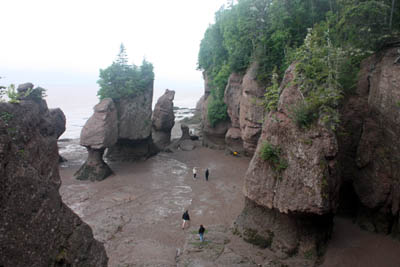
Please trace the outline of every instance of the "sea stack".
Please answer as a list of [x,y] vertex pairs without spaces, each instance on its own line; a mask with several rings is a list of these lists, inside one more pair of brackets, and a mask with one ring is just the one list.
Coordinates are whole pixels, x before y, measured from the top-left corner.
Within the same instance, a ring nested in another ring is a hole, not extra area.
[[118,117],[118,139],[116,144],[108,149],[106,155],[107,159],[114,161],[127,161],[145,159],[157,152],[153,144],[151,136],[152,124],[152,109],[153,87],[153,81],[151,81],[146,89],[126,97],[117,99],[113,99],[116,106]]
[[154,111],[152,117],[152,136],[153,142],[157,149],[162,150],[170,144],[171,135],[171,131],[173,127],[175,122],[174,123],[175,118],[173,108],[173,102],[175,94],[175,91],[166,89],[165,93],[158,100],[155,106]]
[[118,134],[118,124],[117,111],[113,101],[111,98],[106,98],[94,107],[94,113],[85,124],[81,132],[80,140],[80,144],[88,149],[88,157],[86,161],[75,174],[75,177],[80,180],[84,180],[99,181],[103,180],[113,173],[108,165],[104,162],[103,158],[104,150],[109,147],[113,146],[117,142]]

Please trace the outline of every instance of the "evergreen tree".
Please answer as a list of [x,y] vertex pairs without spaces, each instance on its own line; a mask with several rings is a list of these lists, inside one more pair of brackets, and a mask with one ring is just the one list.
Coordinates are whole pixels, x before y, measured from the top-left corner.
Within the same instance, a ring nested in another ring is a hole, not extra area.
[[103,70],[102,68],[100,71],[100,78],[98,81],[100,88],[97,94],[100,99],[108,97],[115,99],[134,96],[142,93],[147,90],[153,89],[152,86],[154,79],[153,65],[145,60],[144,59],[140,68],[133,64],[128,66],[128,58],[125,47],[121,43],[120,51],[112,65]]

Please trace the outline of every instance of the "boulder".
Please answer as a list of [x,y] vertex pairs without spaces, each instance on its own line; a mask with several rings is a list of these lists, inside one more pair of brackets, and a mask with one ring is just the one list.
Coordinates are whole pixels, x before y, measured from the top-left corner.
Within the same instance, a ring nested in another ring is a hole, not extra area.
[[91,116],[82,129],[80,139],[80,144],[88,149],[88,158],[81,168],[75,173],[75,177],[80,180],[84,180],[99,181],[103,180],[113,173],[112,172],[108,165],[103,161],[103,156],[105,148],[113,146],[117,141],[118,135],[117,112],[113,100],[110,98],[106,98],[94,107],[94,114]]
[[[297,84],[292,82],[296,76],[294,63],[288,68],[281,86],[282,93],[279,100],[278,111],[269,113],[266,117],[256,151],[251,161],[245,177],[244,194],[249,201],[242,214],[246,219],[239,216],[237,223],[243,231],[256,231],[262,238],[267,239],[274,235],[271,245],[284,254],[289,255],[294,251],[306,251],[311,250],[319,253],[323,243],[330,232],[332,221],[330,214],[334,213],[337,207],[340,182],[340,176],[337,169],[337,159],[338,147],[336,138],[334,133],[319,123],[307,129],[299,129],[292,120],[290,114],[289,108],[303,100]],[[251,207],[262,209],[266,217],[261,230],[248,222],[259,222],[263,216],[251,218]],[[262,158],[261,153],[268,151],[269,158]],[[268,223],[267,215],[275,219]],[[308,239],[303,242],[303,238]]]
[[165,93],[158,100],[155,106],[152,118],[152,136],[154,145],[160,150],[164,149],[165,147],[169,145],[171,137],[171,131],[174,125],[175,121],[175,117],[173,109],[173,103],[175,91],[170,90],[166,89]]
[[0,266],[107,266],[108,259],[103,245],[94,239],[91,228],[85,223],[64,204],[59,193],[61,183],[58,168],[58,158],[57,137],[59,133],[55,128],[45,102],[27,101],[22,101],[18,104],[0,103],[0,214]]

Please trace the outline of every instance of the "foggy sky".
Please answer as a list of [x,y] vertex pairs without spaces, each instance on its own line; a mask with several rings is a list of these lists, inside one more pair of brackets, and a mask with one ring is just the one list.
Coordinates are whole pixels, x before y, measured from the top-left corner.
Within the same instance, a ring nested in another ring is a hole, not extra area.
[[144,57],[154,65],[155,77],[155,100],[167,89],[176,90],[175,104],[188,103],[192,107],[203,92],[202,72],[196,71],[197,56],[200,42],[207,27],[214,19],[214,14],[227,0],[114,0],[110,1],[74,0],[63,1],[59,0],[1,0],[0,7],[2,11],[0,29],[0,77],[6,77],[0,80],[0,84],[5,85],[12,83],[18,84],[29,81],[47,89],[49,107],[53,107],[60,103],[76,100],[79,95],[96,101],[97,84],[99,69],[110,65],[118,53],[121,42],[125,45],[131,63],[140,65]]

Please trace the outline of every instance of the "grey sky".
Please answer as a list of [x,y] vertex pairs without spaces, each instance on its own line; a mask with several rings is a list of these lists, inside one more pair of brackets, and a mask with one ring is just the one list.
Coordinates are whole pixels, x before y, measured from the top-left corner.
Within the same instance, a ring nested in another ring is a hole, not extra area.
[[79,94],[91,96],[95,99],[99,69],[109,66],[117,55],[120,43],[124,43],[131,63],[139,65],[144,57],[154,64],[156,78],[155,83],[155,97],[160,96],[166,88],[177,91],[175,104],[188,103],[192,106],[202,94],[203,88],[201,73],[196,71],[197,55],[200,42],[208,25],[213,22],[215,13],[227,0],[129,0],[96,1],[86,0],[35,0],[1,0],[0,5],[1,14],[0,76],[6,76],[0,82],[1,84],[18,83],[29,81],[48,89],[48,100],[50,107],[62,102],[75,100]]

